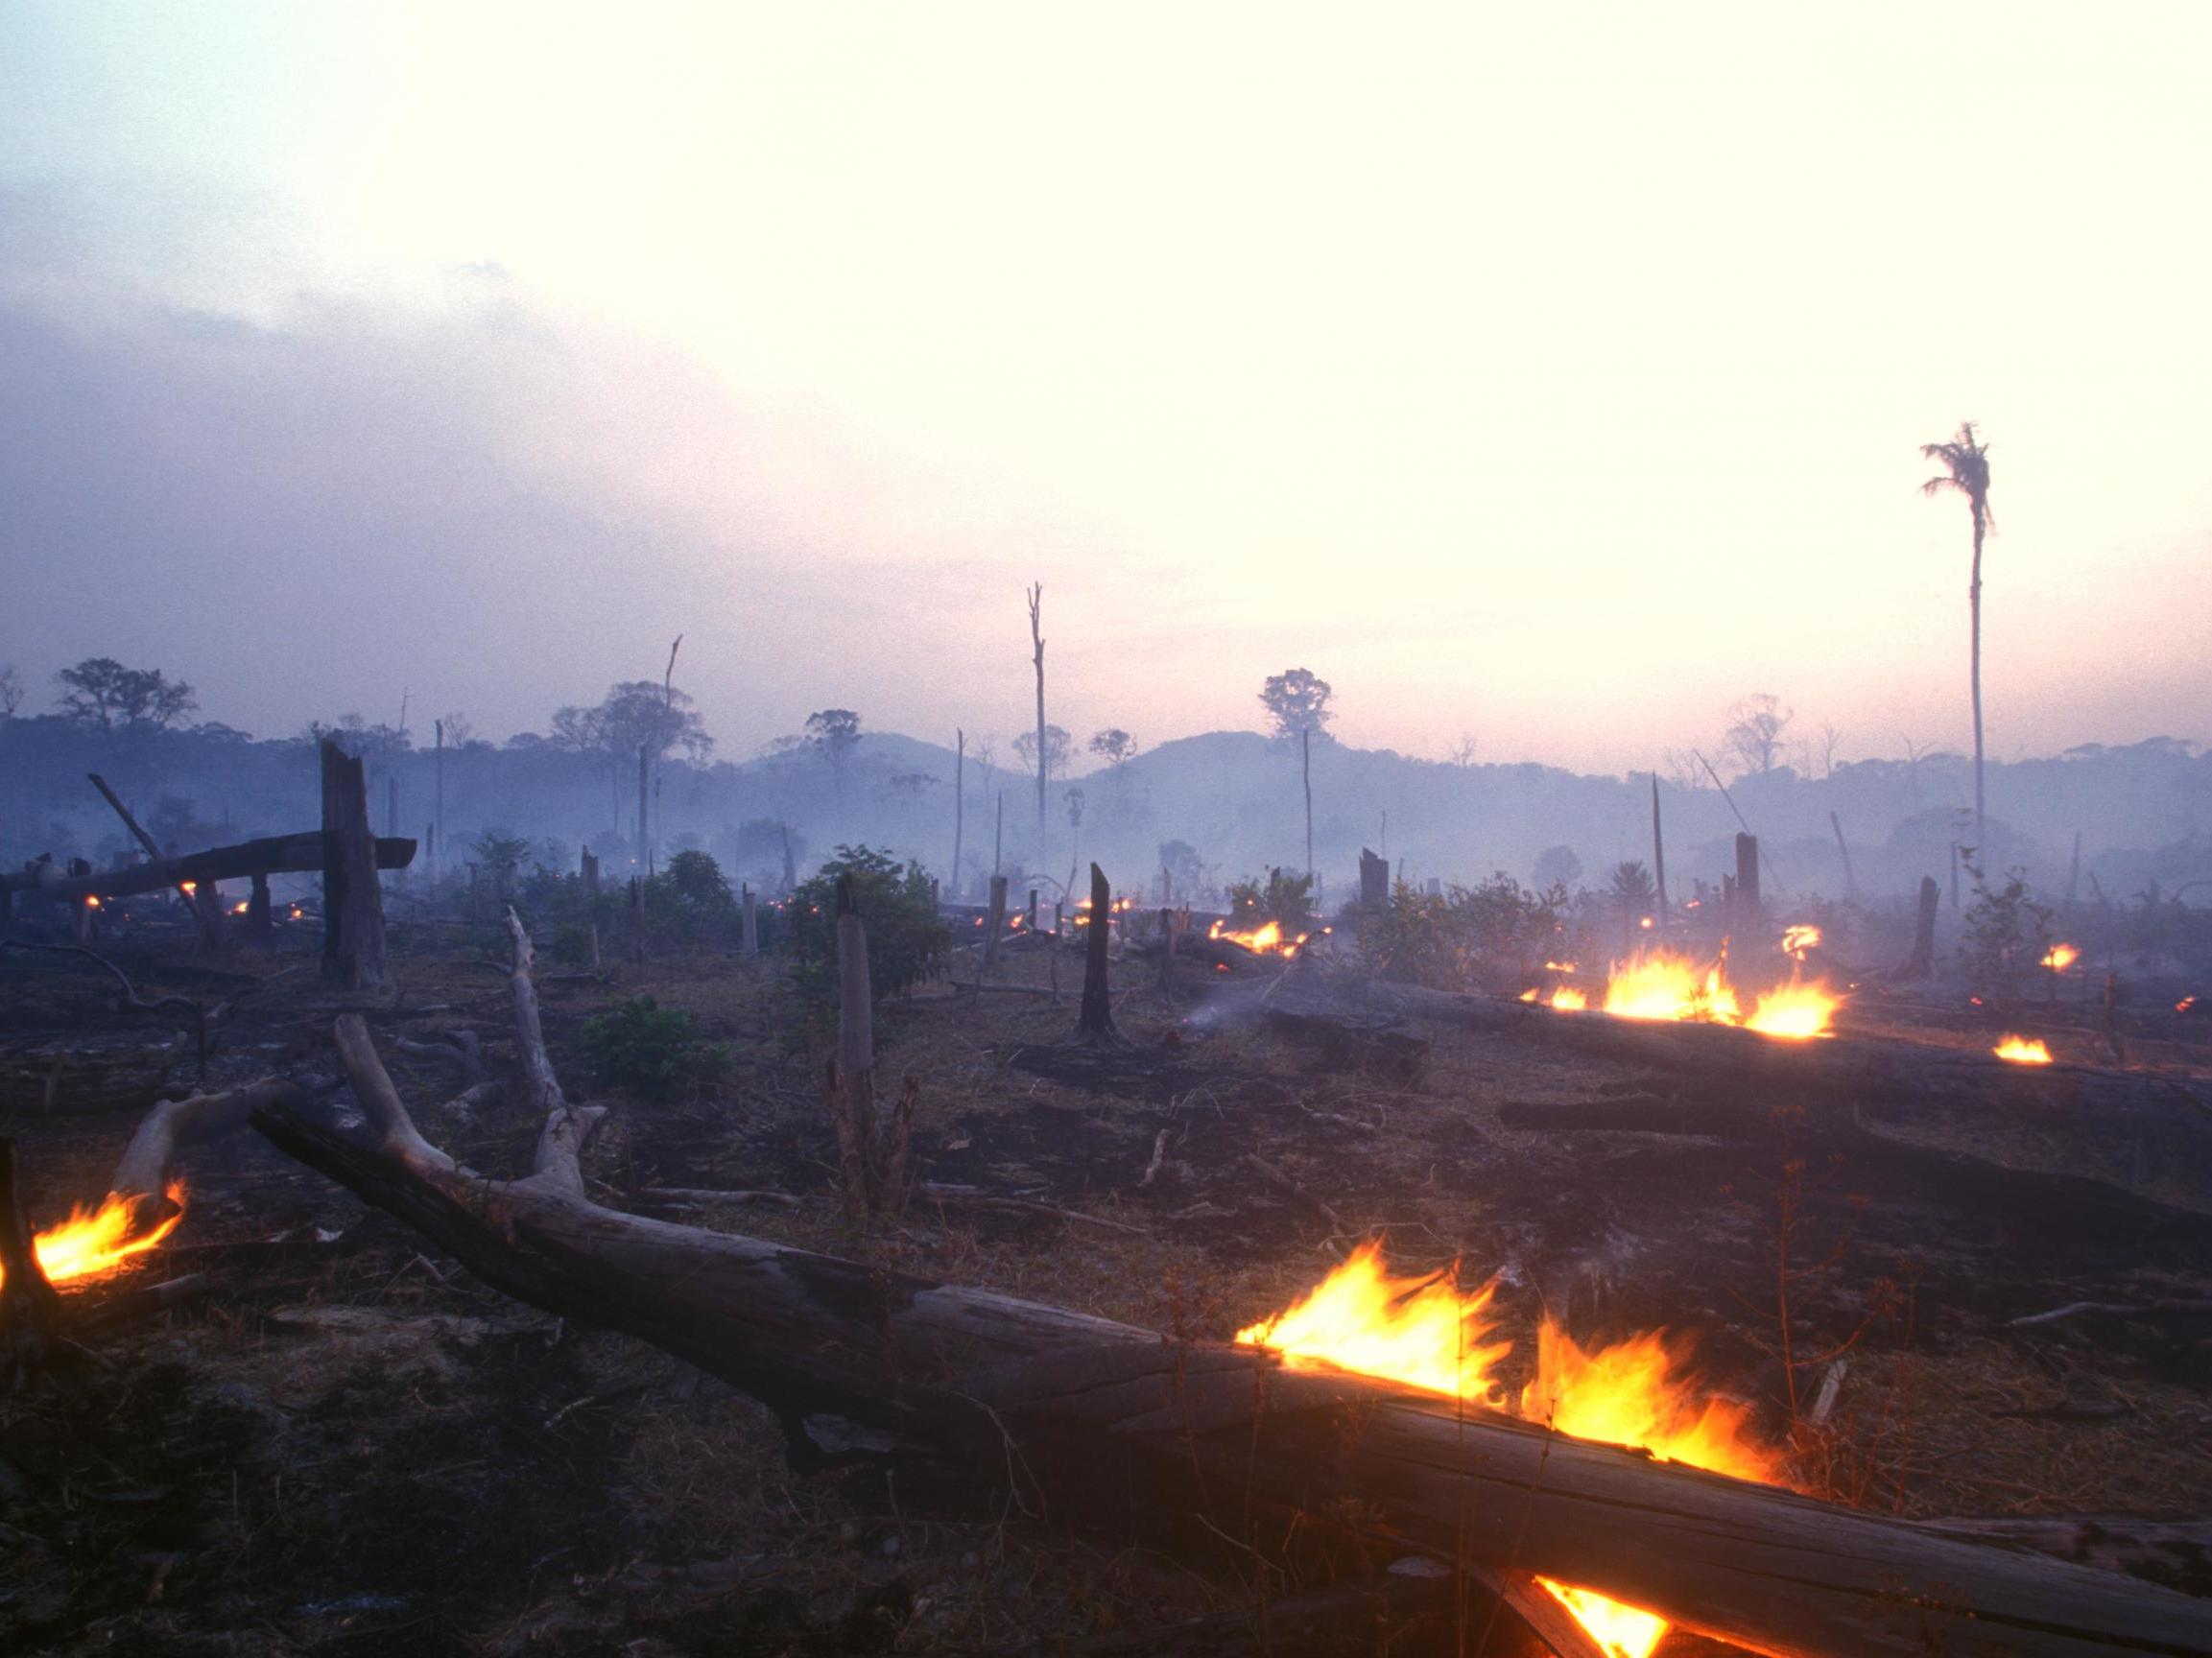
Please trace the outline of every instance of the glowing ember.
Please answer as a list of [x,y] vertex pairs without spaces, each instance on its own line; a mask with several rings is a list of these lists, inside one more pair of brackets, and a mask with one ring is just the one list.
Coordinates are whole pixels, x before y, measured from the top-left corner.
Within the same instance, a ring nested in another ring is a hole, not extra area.
[[2180,1013],[2187,1013],[2195,1007],[2198,999],[2193,995],[2185,997],[2176,1004],[2176,1012]]
[[1571,973],[1578,971],[1577,963],[1563,963],[1548,960],[1544,964],[1545,970],[1553,972]]
[[96,895],[88,895],[84,901],[87,908],[95,910],[100,909],[103,901]]
[[155,1248],[181,1222],[184,1187],[173,1183],[166,1194],[177,1211],[148,1233],[135,1237],[130,1235],[134,1199],[110,1193],[96,1212],[75,1207],[65,1221],[36,1234],[33,1245],[36,1258],[48,1279],[56,1285],[114,1270],[132,1257]]
[[2055,943],[2041,959],[2040,965],[2056,973],[2062,973],[2072,966],[2080,958],[2081,953],[2079,947],[2069,943]]
[[1992,1052],[2000,1058],[2013,1063],[2041,1065],[2054,1063],[2053,1056],[2044,1041],[2007,1033]]
[[[1395,1278],[1386,1270],[1378,1244],[1370,1241],[1289,1312],[1238,1332],[1237,1340],[1384,1377],[1501,1409],[1576,1437],[1643,1449],[1656,1457],[1748,1480],[1778,1483],[1785,1478],[1781,1459],[1748,1432],[1748,1408],[1709,1398],[1679,1369],[1683,1351],[1660,1331],[1586,1351],[1549,1317],[1539,1326],[1536,1375],[1513,1402],[1503,1397],[1489,1371],[1510,1344],[1487,1341],[1494,1327],[1487,1316],[1496,1280],[1462,1295],[1449,1272],[1424,1278]],[[1664,1620],[1591,1591],[1538,1577],[1605,1651],[1623,1658],[1648,1658],[1669,1627]]]
[[1786,927],[1780,946],[1784,952],[1802,963],[1808,951],[1820,945],[1822,941],[1820,928],[1808,924]]

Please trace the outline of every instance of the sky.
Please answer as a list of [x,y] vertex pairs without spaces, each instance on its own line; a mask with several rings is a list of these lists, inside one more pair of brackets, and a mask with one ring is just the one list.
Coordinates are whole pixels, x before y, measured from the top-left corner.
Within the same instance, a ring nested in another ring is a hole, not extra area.
[[1978,420],[1993,465],[1985,642],[1989,752],[2002,759],[2162,735],[2212,740],[2212,383],[2201,203],[2212,197],[2212,10],[2199,5],[1214,7],[266,5],[24,0],[0,19],[0,649],[43,698],[55,668],[98,653],[190,679],[206,717],[272,735],[352,710],[377,722],[457,709],[496,737],[660,669],[680,631],[678,676],[733,759],[839,705],[878,728],[1010,737],[1031,718],[1026,584],[1043,582],[1050,716],[1079,735],[1119,724],[1145,742],[1258,722],[1260,681],[1295,665],[1331,680],[1345,741],[1438,757],[1470,735],[1481,758],[1623,771],[1718,738],[1737,699],[1770,691],[1851,759],[1968,744],[1965,507],[1922,497],[1919,445]]

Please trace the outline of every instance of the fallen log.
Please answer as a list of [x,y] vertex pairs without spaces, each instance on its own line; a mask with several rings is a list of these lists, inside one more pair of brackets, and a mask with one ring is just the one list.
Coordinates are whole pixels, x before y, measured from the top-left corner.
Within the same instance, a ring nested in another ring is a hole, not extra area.
[[1988,1054],[1854,1035],[1804,1040],[1776,1039],[1743,1028],[1699,1022],[1628,1019],[1593,1010],[1566,1011],[1510,999],[1374,983],[1356,992],[1357,999],[1391,1009],[1531,1040],[1555,1042],[1625,1063],[1696,1074],[1710,1085],[1801,1102],[1814,1098],[1986,1109],[2066,1122],[2128,1115],[2212,1127],[2212,1084],[2164,1076],[2067,1064],[2018,1066]]
[[1400,1545],[1501,1576],[1535,1572],[1646,1607],[1687,1628],[1766,1653],[2212,1654],[2212,1604],[2097,1570],[2006,1550],[1603,1446],[1376,1378],[1285,1363],[1267,1349],[1177,1339],[1088,1315],[739,1237],[608,1211],[586,1197],[578,1158],[593,1114],[559,1101],[549,1114],[530,1176],[502,1183],[464,1170],[416,1131],[355,1015],[340,1019],[340,1050],[372,1130],[366,1144],[282,1103],[254,1112],[253,1124],[272,1143],[431,1237],[485,1281],[535,1306],[633,1334],[754,1395],[777,1412],[797,1461],[883,1459],[973,1493],[983,1479],[1033,1512],[1121,1517],[1194,1516],[1251,1537],[1290,1516],[1320,1528],[1358,1523]]
[[[320,873],[324,864],[324,837],[320,830],[262,839],[83,876],[43,879],[31,870],[0,875],[0,883],[11,891],[34,891],[52,899],[73,903],[88,897],[116,898],[175,887],[184,882],[202,883],[281,873]],[[379,838],[374,842],[378,869],[409,867],[416,854],[416,841],[405,838]]]

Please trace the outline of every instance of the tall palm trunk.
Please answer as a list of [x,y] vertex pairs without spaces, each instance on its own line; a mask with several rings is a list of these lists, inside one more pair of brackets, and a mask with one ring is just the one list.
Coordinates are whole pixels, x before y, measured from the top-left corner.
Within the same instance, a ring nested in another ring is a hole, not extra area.
[[1977,859],[1986,867],[1984,770],[1985,753],[1981,672],[1981,574],[1985,523],[1981,510],[1973,513],[1973,553],[1969,594],[1971,626],[1970,670],[1974,746],[1975,823]]

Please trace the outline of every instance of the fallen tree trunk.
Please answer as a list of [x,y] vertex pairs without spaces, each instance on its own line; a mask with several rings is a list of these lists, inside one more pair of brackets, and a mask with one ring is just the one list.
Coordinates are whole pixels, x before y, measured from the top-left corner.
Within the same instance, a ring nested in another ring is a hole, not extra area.
[[2095,1569],[2039,1558],[1594,1444],[1378,1379],[1286,1364],[1265,1349],[1179,1340],[1077,1312],[606,1209],[586,1199],[577,1158],[595,1113],[556,1102],[528,1178],[498,1183],[463,1169],[416,1132],[355,1015],[339,1020],[340,1050],[376,1139],[364,1145],[285,1104],[254,1111],[253,1123],[274,1144],[417,1228],[492,1285],[535,1305],[635,1335],[737,1386],[775,1409],[799,1461],[882,1458],[974,1488],[983,1473],[1024,1507],[1053,1516],[1196,1516],[1251,1537],[1292,1516],[1328,1528],[1355,1509],[1395,1542],[1497,1576],[1537,1573],[1644,1606],[1698,1632],[1772,1654],[1977,1652],[2212,1654],[2212,1605]]
[[[34,891],[59,901],[81,901],[89,895],[112,899],[175,887],[184,882],[202,883],[280,873],[320,873],[324,865],[324,837],[320,830],[268,838],[84,876],[42,880],[30,870],[0,876],[9,890]],[[415,860],[416,841],[404,838],[379,838],[373,842],[378,869],[405,868]]]
[[2200,1083],[2148,1074],[2064,1064],[2019,1066],[1986,1054],[1894,1040],[1849,1036],[1793,1041],[1719,1024],[1622,1018],[1596,1011],[1564,1011],[1518,1000],[1380,983],[1364,987],[1360,999],[1385,1007],[1532,1040],[1556,1042],[1627,1063],[1695,1074],[1731,1092],[1755,1092],[1794,1103],[1816,1098],[1981,1108],[2060,1121],[2136,1115],[2171,1122],[2197,1122],[2212,1131],[2212,1090]]

